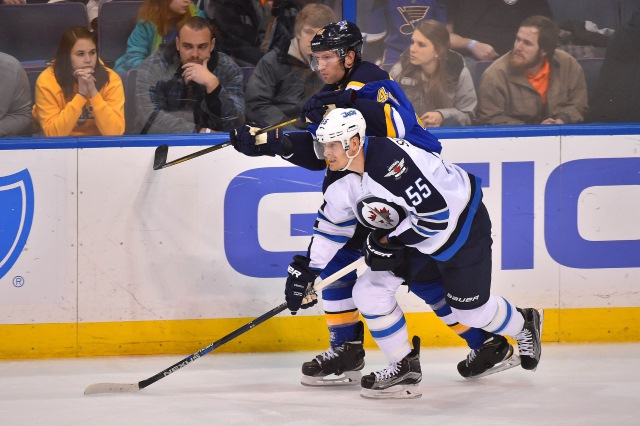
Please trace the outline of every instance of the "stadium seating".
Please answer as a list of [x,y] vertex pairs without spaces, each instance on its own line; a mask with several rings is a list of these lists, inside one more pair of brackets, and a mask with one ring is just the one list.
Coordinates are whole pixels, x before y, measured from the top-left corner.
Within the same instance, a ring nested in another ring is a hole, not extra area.
[[125,94],[125,112],[126,134],[132,134],[132,127],[133,129],[136,113],[136,82],[137,70],[133,69],[128,71],[123,79],[123,83]]
[[590,21],[596,24],[600,29],[605,28],[616,29],[620,24],[620,8],[619,4],[622,0],[548,0],[555,20],[560,26],[568,20],[586,21]]
[[589,103],[593,97],[594,91],[598,83],[598,81],[600,70],[604,61],[604,58],[583,58],[577,60],[582,67],[584,72],[587,86],[588,95]]
[[256,67],[251,66],[249,67],[241,67],[242,72],[243,76],[243,88],[246,89],[247,84],[255,68]]
[[61,2],[49,4],[0,5],[0,51],[7,53],[22,62],[31,62],[28,64],[24,64],[25,68],[32,67],[41,67],[53,58],[57,50],[62,33],[71,26],[89,26],[86,8],[83,3]]
[[471,70],[470,69],[475,89],[478,90],[482,75],[487,68],[491,65],[493,61],[476,61]]
[[125,53],[127,46],[127,41],[137,21],[138,11],[143,1],[112,1],[101,4],[99,11],[97,33],[98,31],[98,47],[101,58],[108,67],[112,68],[116,60]]

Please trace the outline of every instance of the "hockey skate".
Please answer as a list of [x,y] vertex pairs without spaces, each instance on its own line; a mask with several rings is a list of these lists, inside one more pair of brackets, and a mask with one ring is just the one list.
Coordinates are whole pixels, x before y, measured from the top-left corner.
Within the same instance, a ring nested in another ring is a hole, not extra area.
[[528,370],[535,371],[541,357],[541,340],[543,321],[543,311],[532,308],[526,308],[522,309],[518,308],[516,309],[523,315],[525,322],[523,330],[514,336],[517,340],[521,363],[523,369]]
[[333,386],[356,385],[360,382],[362,376],[361,371],[365,364],[364,360],[365,352],[363,348],[364,327],[361,321],[356,327],[356,334],[353,340],[345,343],[341,346],[329,348],[328,350],[317,356],[312,361],[303,363],[301,384],[307,386]]
[[412,341],[414,349],[404,358],[400,362],[392,363],[387,368],[381,371],[372,373],[362,377],[361,386],[361,396],[374,399],[400,399],[419,398],[422,394],[418,384],[422,378],[421,369],[419,360],[420,344],[420,337],[414,336]]
[[520,357],[515,353],[512,345],[503,336],[491,334],[480,349],[471,350],[466,359],[457,364],[457,368],[460,375],[468,379],[473,378],[479,378],[512,368],[520,365]]

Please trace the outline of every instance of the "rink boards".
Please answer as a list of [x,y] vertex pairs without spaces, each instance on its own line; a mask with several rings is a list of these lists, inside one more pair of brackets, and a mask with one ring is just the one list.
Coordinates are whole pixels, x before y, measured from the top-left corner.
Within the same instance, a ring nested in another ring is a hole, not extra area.
[[[194,352],[283,302],[284,276],[292,255],[306,250],[315,214],[321,202],[322,172],[307,172],[275,157],[248,158],[229,147],[161,171],[151,170],[156,145],[170,144],[168,161],[225,140],[222,136],[131,137],[109,139],[3,139],[0,149],[0,358],[22,358]],[[457,163],[483,179],[484,199],[493,221],[493,293],[503,295],[518,305],[546,308],[545,341],[593,342],[640,341],[640,224],[640,125],[502,128],[471,128],[434,132],[443,140],[445,160]],[[277,351],[325,349],[328,335],[319,306],[293,317],[283,313],[217,350],[221,352]],[[398,298],[408,317],[410,332],[422,336],[423,345],[455,345],[461,342],[422,302],[401,288]]]

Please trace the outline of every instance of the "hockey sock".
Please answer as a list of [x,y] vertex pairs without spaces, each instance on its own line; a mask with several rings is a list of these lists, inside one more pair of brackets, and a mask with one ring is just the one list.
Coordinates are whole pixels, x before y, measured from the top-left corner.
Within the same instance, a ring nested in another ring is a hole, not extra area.
[[335,347],[340,346],[346,342],[351,340],[355,337],[356,331],[356,325],[359,320],[359,312],[354,303],[352,297],[352,291],[355,280],[353,281],[337,281],[333,284],[322,291],[323,304],[325,312],[325,317],[330,333],[330,346]]
[[398,362],[411,352],[411,348],[409,342],[406,321],[402,309],[396,304],[393,310],[387,314],[380,315],[361,313],[366,320],[367,325],[371,334],[379,348],[386,356],[390,363]]
[[464,310],[452,309],[461,322],[473,325],[477,327],[481,327],[488,332],[496,334],[513,336],[522,330],[524,325],[524,318],[510,302],[499,296],[491,295],[486,303],[480,307],[468,310]]
[[427,303],[438,317],[452,330],[467,342],[470,349],[478,349],[482,347],[484,342],[487,338],[487,333],[481,329],[468,327],[457,322],[455,316],[450,307],[446,302],[444,296],[444,288],[440,281],[429,283],[412,283],[410,289],[414,294]]
[[[352,291],[358,275],[353,271],[322,290],[323,307],[325,312],[325,317],[330,333],[330,347],[337,347],[354,338],[356,333],[356,325],[359,321],[359,312],[354,303],[352,297]],[[343,267],[357,259],[361,256],[359,252],[344,246],[343,248],[338,251],[334,257],[324,269],[320,275],[322,279],[326,278]]]

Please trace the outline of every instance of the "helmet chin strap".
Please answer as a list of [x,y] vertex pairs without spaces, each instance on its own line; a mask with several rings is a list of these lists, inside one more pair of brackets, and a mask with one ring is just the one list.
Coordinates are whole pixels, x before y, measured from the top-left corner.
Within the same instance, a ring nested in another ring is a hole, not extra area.
[[349,155],[348,152],[345,151],[346,154],[349,160],[348,161],[344,168],[343,168],[338,171],[346,171],[352,163],[355,158],[357,157],[360,152],[362,148],[362,144],[360,144],[358,148],[358,151],[352,156]]

